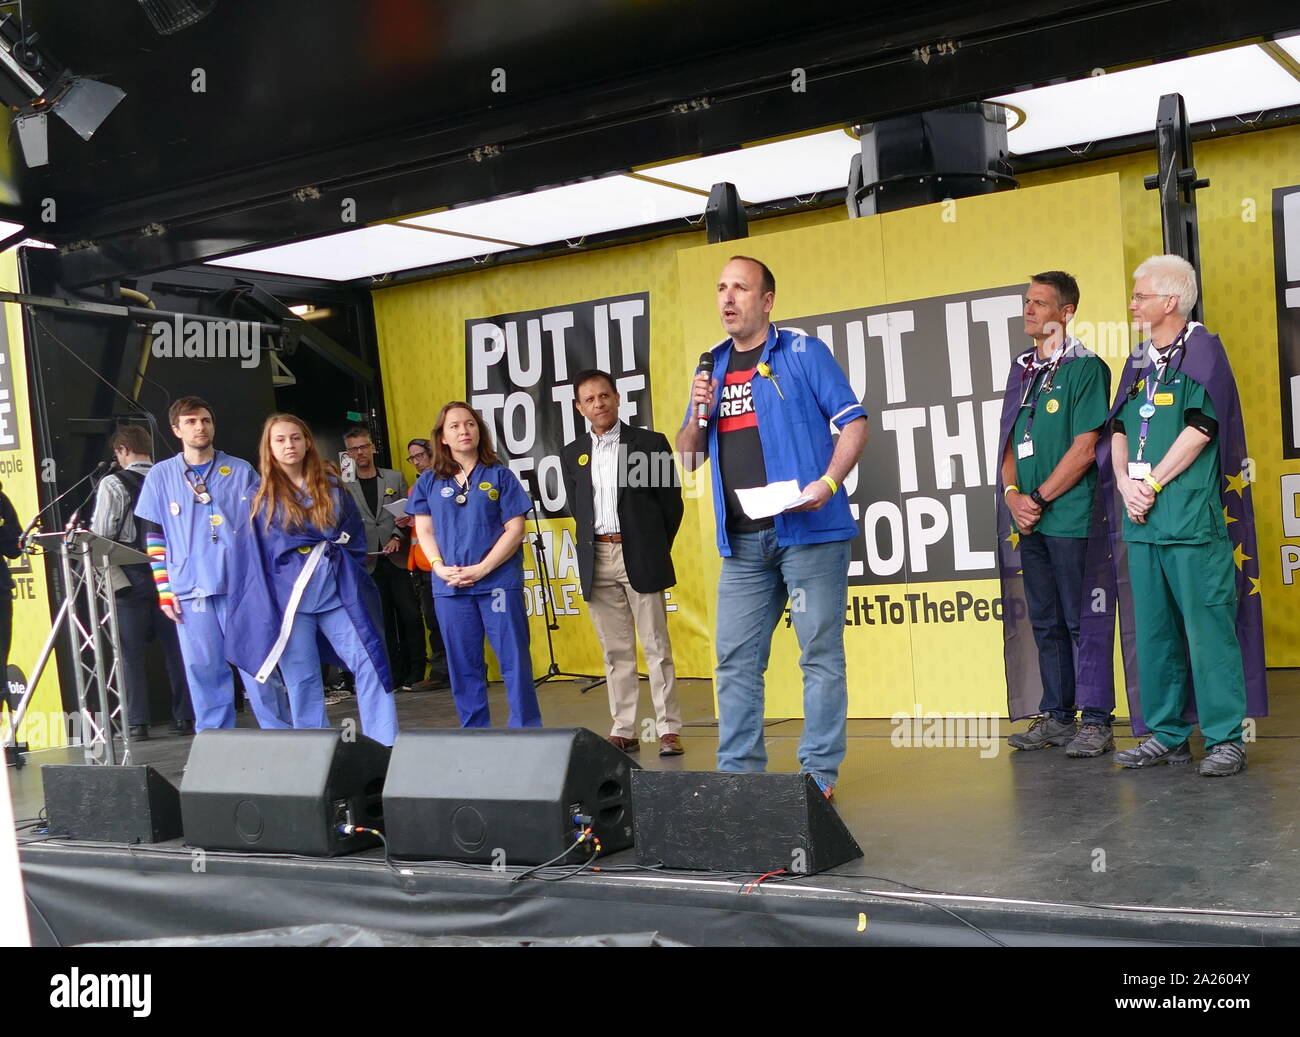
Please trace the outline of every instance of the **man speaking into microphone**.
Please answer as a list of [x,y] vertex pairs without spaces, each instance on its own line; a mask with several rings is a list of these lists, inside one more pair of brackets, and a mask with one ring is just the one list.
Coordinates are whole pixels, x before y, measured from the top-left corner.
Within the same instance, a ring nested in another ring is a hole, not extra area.
[[[767,759],[763,738],[764,682],[773,633],[789,599],[793,624],[800,645],[804,690],[804,731],[798,751],[801,771],[811,774],[826,797],[831,797],[845,751],[847,696],[843,634],[851,540],[857,532],[841,483],[856,464],[868,439],[867,415],[825,342],[770,324],[776,288],[773,273],[758,259],[735,255],[723,269],[716,287],[718,309],[727,339],[711,350],[712,371],[703,363],[693,382],[691,401],[675,443],[689,471],[713,457],[713,500],[722,568],[718,591],[715,686],[719,707],[719,771],[764,771]],[[743,510],[736,491],[792,480],[802,489],[797,503],[774,516],[753,518]],[[839,430],[838,440],[831,439],[830,424]]]

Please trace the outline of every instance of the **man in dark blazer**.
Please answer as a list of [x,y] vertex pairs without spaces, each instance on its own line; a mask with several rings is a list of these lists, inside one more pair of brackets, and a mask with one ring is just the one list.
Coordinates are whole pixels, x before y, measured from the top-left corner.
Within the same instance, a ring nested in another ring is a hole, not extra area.
[[608,741],[629,754],[639,749],[636,727],[638,684],[636,639],[639,634],[647,662],[661,756],[677,756],[683,752],[679,736],[681,721],[663,591],[676,583],[670,550],[683,516],[681,488],[669,445],[664,435],[619,422],[620,398],[611,375],[599,370],[585,370],[575,377],[575,406],[592,427],[561,450],[562,468],[569,503],[576,522],[577,551],[582,591],[602,647],[613,725]]

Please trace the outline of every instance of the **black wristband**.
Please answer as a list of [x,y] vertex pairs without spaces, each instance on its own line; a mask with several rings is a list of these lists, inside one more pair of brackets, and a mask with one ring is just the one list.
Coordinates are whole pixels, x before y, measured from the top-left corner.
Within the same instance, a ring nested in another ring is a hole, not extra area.
[[1030,495],[1031,498],[1041,509],[1045,510],[1049,507],[1050,503],[1041,496],[1039,489],[1035,489]]

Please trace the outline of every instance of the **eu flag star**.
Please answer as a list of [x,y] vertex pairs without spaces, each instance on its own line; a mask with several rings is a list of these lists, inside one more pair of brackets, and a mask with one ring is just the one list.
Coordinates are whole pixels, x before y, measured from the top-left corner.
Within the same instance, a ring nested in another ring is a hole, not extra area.
[[1230,515],[1226,506],[1223,510],[1225,525],[1238,521],[1238,520]]
[[1233,554],[1234,560],[1237,568],[1242,569],[1245,560],[1251,560],[1254,556],[1245,555],[1243,544],[1237,544]]
[[1248,595],[1256,595],[1260,594],[1260,586],[1261,580],[1257,577],[1249,577],[1251,584],[1251,589]]
[[1228,475],[1225,477],[1227,481],[1227,490],[1230,492],[1235,492],[1240,496],[1244,497],[1244,490],[1249,481],[1241,474],[1236,475]]

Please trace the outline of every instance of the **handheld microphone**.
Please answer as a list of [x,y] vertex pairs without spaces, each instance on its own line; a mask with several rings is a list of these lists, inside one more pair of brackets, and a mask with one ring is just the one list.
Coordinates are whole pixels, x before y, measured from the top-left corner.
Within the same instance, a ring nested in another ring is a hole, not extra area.
[[[706,374],[711,376],[714,366],[714,358],[711,352],[701,353],[697,367],[696,374]],[[708,416],[709,408],[707,404],[702,403],[697,406],[698,428],[703,429],[708,428]]]

